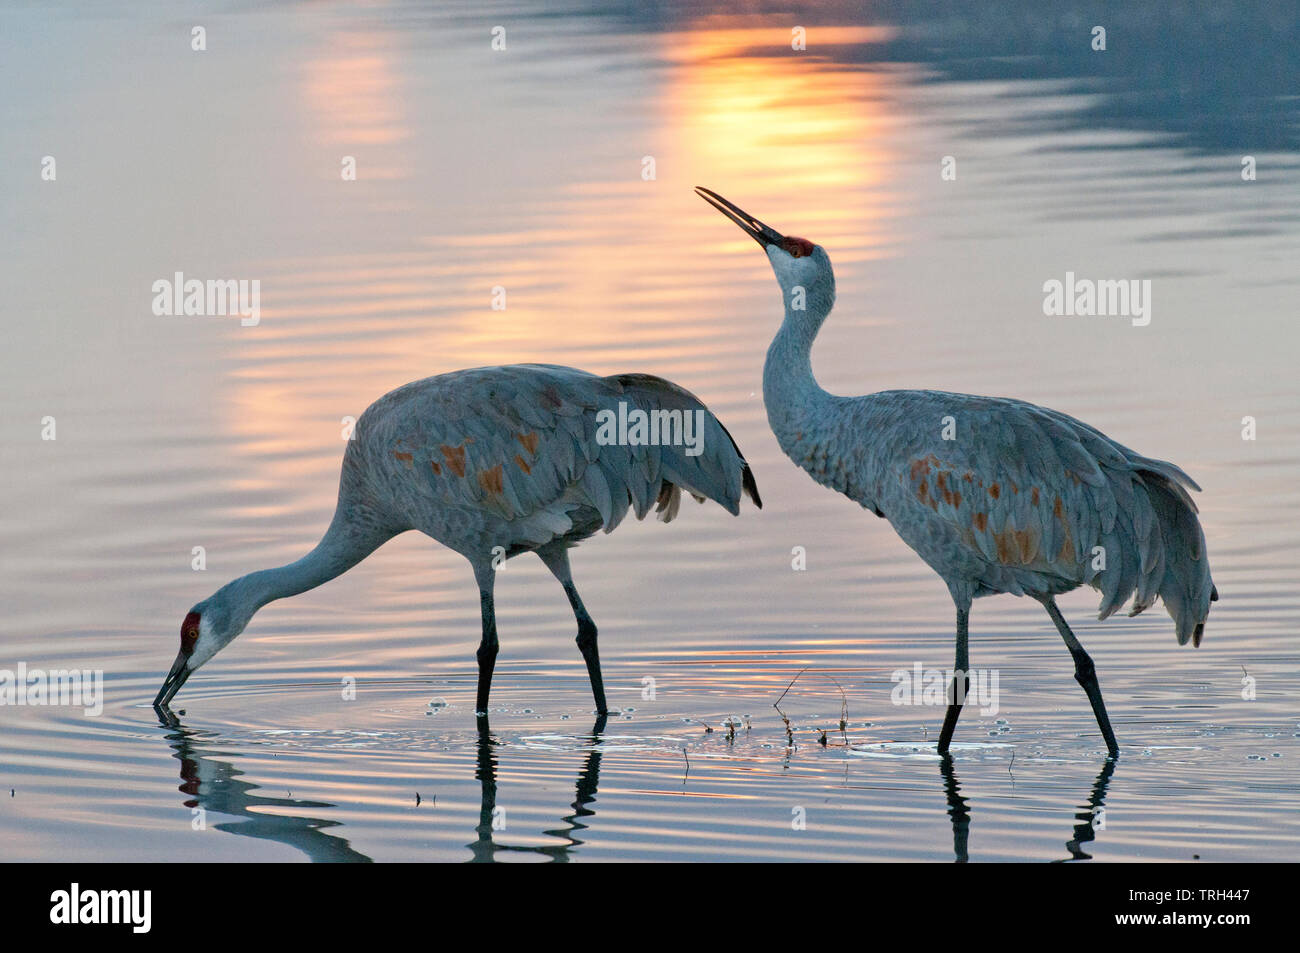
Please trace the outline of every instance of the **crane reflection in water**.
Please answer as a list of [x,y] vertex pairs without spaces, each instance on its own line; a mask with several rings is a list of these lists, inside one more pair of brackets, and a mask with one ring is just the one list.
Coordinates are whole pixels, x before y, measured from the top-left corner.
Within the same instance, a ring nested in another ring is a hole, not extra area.
[[[209,741],[207,732],[185,728],[176,722],[166,736],[181,766],[179,790],[185,795],[184,807],[228,816],[236,819],[214,824],[213,829],[227,833],[282,843],[302,851],[312,862],[371,862],[370,858],[353,849],[347,839],[324,833],[327,829],[340,826],[342,822],[300,815],[302,811],[334,808],[331,803],[285,797],[270,797],[255,793],[259,785],[240,779],[245,775],[209,747],[216,739]],[[291,811],[295,813],[261,813],[268,808],[280,812]]]
[[[313,863],[369,862],[373,859],[354,848],[349,841],[330,828],[344,828],[344,822],[313,816],[310,812],[326,812],[338,806],[327,801],[259,795],[259,785],[243,779],[246,775],[226,759],[240,756],[231,743],[203,730],[188,728],[172,718],[165,736],[181,766],[179,791],[185,795],[183,806],[233,818],[212,825],[212,830],[284,844],[302,852]],[[480,802],[473,840],[466,844],[472,862],[489,862],[533,855],[551,862],[569,862],[586,843],[582,836],[595,819],[606,716],[597,716],[588,734],[577,736],[585,753],[574,783],[573,800],[557,826],[540,832],[547,844],[502,843],[498,794],[500,752],[511,747],[493,734],[486,718],[478,719],[474,776],[480,786]],[[1075,824],[1065,847],[1069,855],[1053,862],[1067,862],[1092,859],[1082,846],[1096,840],[1108,787],[1118,762],[1107,759],[1084,800],[1076,806]],[[967,863],[974,811],[956,776],[952,757],[939,759],[940,780],[952,832],[952,847],[955,863]]]

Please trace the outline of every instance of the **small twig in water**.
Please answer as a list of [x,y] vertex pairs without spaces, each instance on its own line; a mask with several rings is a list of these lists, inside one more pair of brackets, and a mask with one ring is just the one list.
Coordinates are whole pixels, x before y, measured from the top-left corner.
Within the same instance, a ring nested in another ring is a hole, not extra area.
[[794,677],[773,705],[779,711],[779,703],[786,695],[792,687],[794,683],[802,674],[808,670],[807,666],[798,673]]
[[840,692],[842,699],[842,707],[841,718],[839,724],[839,729],[843,737],[846,747],[850,744],[847,734],[847,697],[841,684],[832,676],[828,676]]
[[792,747],[794,743],[793,736],[792,727],[789,719],[779,706],[780,701],[784,699],[795,682],[808,668],[806,667],[798,673],[797,673],[773,705],[780,715],[784,723],[787,736],[787,745]]

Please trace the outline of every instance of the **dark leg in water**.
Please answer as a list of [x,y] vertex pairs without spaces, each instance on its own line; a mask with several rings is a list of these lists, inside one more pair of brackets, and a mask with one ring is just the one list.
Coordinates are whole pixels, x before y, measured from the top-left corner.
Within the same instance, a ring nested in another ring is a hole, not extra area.
[[480,569],[476,567],[476,576],[480,591],[482,623],[482,638],[477,654],[479,672],[475,712],[485,714],[488,709],[492,678],[499,647],[496,628],[493,592],[495,573],[491,567]]
[[578,628],[576,641],[587,667],[597,711],[601,716],[608,712],[600,665],[597,641],[597,627],[585,608],[573,582],[569,564],[567,548],[559,544],[553,544],[536,550],[539,556],[563,586],[574,613]]
[[969,608],[958,605],[957,611],[956,653],[955,657],[954,676],[949,689],[949,702],[938,745],[938,754],[947,756],[952,737],[963,706],[962,705],[969,689],[968,624]]
[[1074,635],[1051,597],[1041,600],[1074,658],[1076,670],[1075,678],[1085,691],[1088,697],[1111,758],[1118,758],[1119,750],[1102,697],[1093,661]]

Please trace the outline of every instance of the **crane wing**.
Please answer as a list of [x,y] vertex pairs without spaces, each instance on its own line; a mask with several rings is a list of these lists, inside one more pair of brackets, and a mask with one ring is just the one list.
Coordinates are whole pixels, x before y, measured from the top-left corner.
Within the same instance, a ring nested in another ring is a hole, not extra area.
[[[762,503],[753,474],[738,445],[722,423],[695,395],[671,381],[651,375],[638,373],[613,376],[604,380],[619,388],[620,398],[649,413],[682,414],[683,426],[690,414],[695,447],[663,443],[658,446],[639,445],[620,449],[631,453],[611,453],[612,462],[619,463],[629,457],[634,461],[642,480],[630,479],[629,487],[642,481],[649,487],[661,478],[690,493],[698,500],[713,499],[734,515],[738,514],[742,492],[761,509]],[[637,506],[638,519],[644,515],[644,506]],[[668,505],[675,515],[676,505],[674,501]]]
[[[675,514],[678,488],[715,500],[735,514],[746,466],[718,421],[706,412],[705,447],[715,451],[688,458],[681,447],[607,444],[598,440],[600,410],[618,411],[619,401],[636,408],[704,409],[697,399],[669,382],[643,375],[603,378],[574,369],[549,365],[514,365],[460,371],[407,385],[381,399],[358,421],[357,438],[365,441],[369,456],[382,462],[390,480],[418,484],[420,495],[438,507],[455,507],[487,513],[518,524],[522,539],[542,543],[572,527],[567,513],[584,504],[596,509],[606,532],[618,525],[631,505],[640,519],[656,502],[665,519]],[[726,446],[730,456],[716,452],[719,444]]]
[[[1102,590],[1101,617],[1109,616],[1134,594],[1133,614],[1150,606],[1166,585],[1168,559],[1200,559],[1204,536],[1173,533],[1169,510],[1196,513],[1186,488],[1199,489],[1187,475],[1171,464],[1141,456],[1070,416],[1020,401],[935,392],[892,392],[879,395],[881,406],[894,406],[876,423],[884,428],[880,494],[889,518],[905,540],[931,547],[930,561],[973,559],[985,563],[989,589],[1021,593],[1043,581],[1034,575],[1056,577],[1067,583],[1089,583]],[[1166,544],[1177,535],[1180,548],[1198,551],[1169,553]],[[1205,598],[1212,589],[1205,570]],[[947,546],[947,557],[935,549]]]

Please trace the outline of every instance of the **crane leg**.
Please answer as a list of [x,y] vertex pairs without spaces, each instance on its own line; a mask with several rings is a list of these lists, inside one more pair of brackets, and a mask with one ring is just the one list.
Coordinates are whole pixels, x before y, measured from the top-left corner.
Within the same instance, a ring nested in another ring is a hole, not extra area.
[[1051,596],[1041,600],[1074,658],[1076,670],[1075,675],[1076,680],[1084,689],[1089,699],[1099,727],[1107,745],[1109,755],[1113,760],[1119,757],[1119,749],[1104,704],[1093,661],[1074,635]]
[[[938,745],[938,754],[947,756],[952,737],[963,706],[962,705],[969,689],[968,624],[969,608],[958,605],[957,611],[956,652],[954,670],[954,677],[949,687],[949,702]],[[959,695],[957,685],[958,679],[962,682]]]
[[477,654],[479,670],[476,703],[476,713],[487,714],[492,678],[499,647],[495,618],[494,599],[494,589],[495,571],[490,565],[483,567],[475,565],[475,573],[480,591],[480,597],[482,621],[482,638]]
[[576,641],[587,667],[597,711],[603,717],[608,711],[599,658],[597,638],[597,628],[587,611],[573,583],[567,549],[561,543],[538,548],[537,554],[562,585],[572,607],[578,627]]

